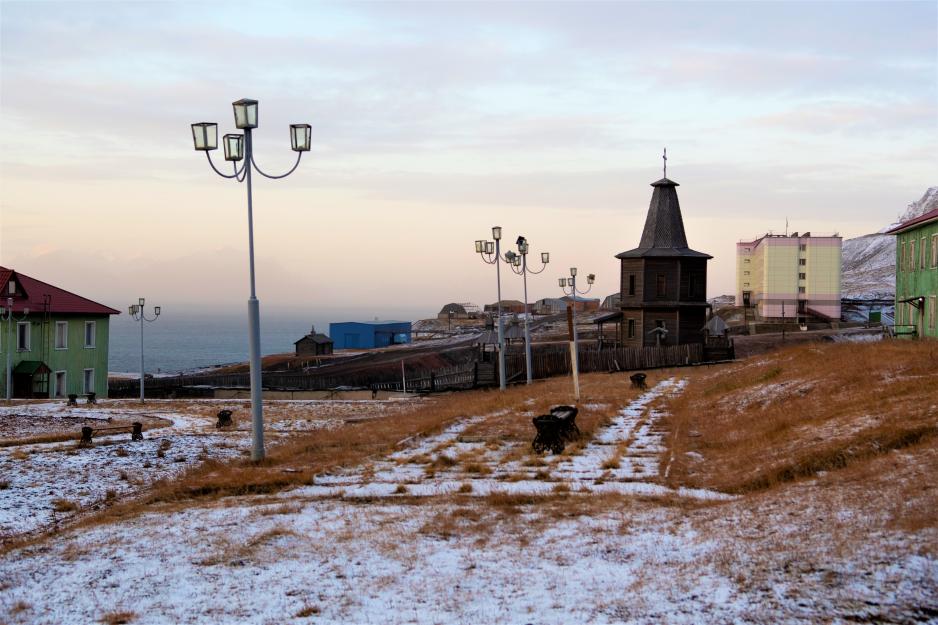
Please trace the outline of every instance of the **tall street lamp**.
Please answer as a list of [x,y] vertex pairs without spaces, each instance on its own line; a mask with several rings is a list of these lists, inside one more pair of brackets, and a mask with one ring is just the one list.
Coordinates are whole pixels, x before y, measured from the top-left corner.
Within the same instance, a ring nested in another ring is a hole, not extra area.
[[154,316],[151,318],[147,318],[144,311],[145,298],[140,297],[137,304],[131,305],[128,310],[129,315],[136,321],[140,321],[140,402],[144,404],[144,382],[145,378],[144,359],[144,322],[153,322],[158,318],[161,313],[161,306],[154,307]]
[[528,268],[527,259],[529,245],[524,236],[519,236],[517,240],[518,254],[511,251],[506,253],[506,258],[509,262],[513,272],[523,276],[524,288],[525,320],[524,328],[525,334],[526,384],[532,384],[532,353],[529,320],[527,286],[527,273],[538,274],[543,272],[549,262],[549,252],[541,252],[541,258],[542,266],[540,270],[535,271]]
[[[307,124],[290,124],[289,131],[291,149],[297,153],[296,164],[282,175],[269,175],[260,169],[253,157],[252,130],[258,127],[258,101],[250,99],[242,99],[233,103],[236,128],[244,130],[243,134],[226,134],[223,138],[225,159],[233,163],[233,174],[225,174],[217,169],[211,160],[210,151],[217,149],[217,124],[210,122],[191,124],[195,150],[205,152],[210,166],[221,177],[241,182],[246,181],[248,226],[250,291],[248,304],[250,369],[252,420],[252,460],[257,461],[264,459],[261,367],[259,313],[259,302],[256,296],[255,279],[252,192],[252,169],[270,179],[282,179],[294,172],[298,166],[303,153],[310,150],[311,125]],[[240,170],[237,163],[243,160]]]
[[16,318],[13,313],[13,298],[7,298],[6,303],[6,309],[0,307],[0,321],[6,321],[6,339],[5,343],[6,351],[5,395],[5,399],[9,402],[12,397],[12,354],[13,350],[12,329],[13,324],[25,320],[29,313],[29,307],[24,308],[22,317]]
[[507,386],[506,377],[506,368],[504,342],[504,327],[502,315],[502,299],[500,285],[500,261],[504,260],[500,253],[500,240],[502,235],[500,226],[496,226],[491,229],[494,241],[480,240],[475,241],[475,250],[487,264],[492,264],[496,265],[497,285],[497,306],[498,328],[497,333],[498,349],[499,382],[500,390],[505,390]]
[[595,274],[588,274],[587,278],[588,288],[583,291],[577,289],[576,285],[577,267],[570,267],[570,278],[559,278],[558,282],[564,294],[572,297],[572,332],[571,355],[571,362],[573,373],[576,400],[579,401],[580,396],[578,378],[578,336],[576,324],[576,310],[577,294],[584,295],[590,291],[595,280]]

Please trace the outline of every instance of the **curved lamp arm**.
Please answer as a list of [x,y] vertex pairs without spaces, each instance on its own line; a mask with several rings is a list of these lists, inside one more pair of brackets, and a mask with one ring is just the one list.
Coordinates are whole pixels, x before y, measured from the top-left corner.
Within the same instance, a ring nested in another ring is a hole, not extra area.
[[590,284],[588,288],[585,290],[576,289],[576,292],[582,295],[584,295],[590,292],[592,288],[593,284]]
[[548,264],[546,263],[542,263],[542,265],[541,269],[536,271],[529,268],[527,268],[527,272],[533,274],[539,274],[546,270]]
[[493,258],[494,254],[488,254],[484,252],[479,252],[480,256],[486,264],[494,265],[498,262],[498,258]]
[[205,151],[206,156],[209,163],[212,169],[220,176],[227,179],[235,179],[239,176],[235,164],[235,173],[231,175],[224,174],[215,166],[211,158],[210,151]]
[[281,175],[270,175],[262,171],[254,159],[252,150],[252,153],[250,157],[251,163],[256,170],[263,176],[270,179],[280,179],[288,176],[294,172],[299,165],[303,152],[298,150],[297,155],[297,159],[293,167],[285,173]]

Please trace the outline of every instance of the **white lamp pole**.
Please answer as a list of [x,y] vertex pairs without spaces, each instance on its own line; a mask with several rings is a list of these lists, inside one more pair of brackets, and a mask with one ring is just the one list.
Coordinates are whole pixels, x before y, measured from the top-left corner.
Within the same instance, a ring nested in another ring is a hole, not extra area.
[[498,353],[499,379],[500,390],[505,390],[507,386],[506,373],[506,358],[504,340],[504,326],[502,314],[502,299],[500,285],[500,261],[510,262],[500,254],[500,240],[502,236],[502,230],[501,226],[494,226],[492,232],[494,241],[475,240],[475,248],[485,263],[496,265],[497,285]]
[[0,321],[6,321],[6,361],[5,384],[5,398],[8,403],[12,397],[12,354],[13,350],[12,325],[16,322],[23,321],[29,315],[29,307],[23,308],[23,316],[18,319],[14,317],[13,310],[13,298],[7,298],[6,303],[6,309],[0,308]]
[[[291,149],[297,153],[297,160],[290,170],[280,175],[269,175],[262,171],[253,159],[252,129],[258,128],[258,101],[250,99],[242,99],[233,103],[236,128],[244,130],[244,134],[226,134],[223,138],[225,160],[233,163],[233,174],[225,174],[218,170],[211,161],[210,151],[217,149],[217,124],[209,122],[191,124],[195,150],[204,151],[213,170],[224,178],[246,182],[247,194],[249,252],[250,292],[248,303],[250,372],[252,421],[252,459],[257,462],[265,457],[263,424],[259,310],[259,301],[256,296],[255,279],[252,192],[251,172],[255,170],[263,176],[272,179],[284,178],[294,172],[298,166],[303,153],[310,150],[311,127],[307,124],[291,124],[289,130]],[[237,162],[244,160],[240,170]]]
[[523,277],[524,289],[525,319],[525,352],[526,374],[526,383],[531,384],[533,378],[532,363],[532,353],[529,320],[527,285],[527,273],[539,274],[543,272],[549,262],[549,252],[541,252],[542,268],[537,271],[528,268],[527,259],[529,245],[524,236],[518,236],[517,243],[519,254],[511,252],[505,253],[513,272]]
[[[577,294],[584,295],[588,293],[591,289],[595,279],[595,275],[590,273],[587,277],[588,287],[585,291],[579,291],[576,286],[577,267],[570,267],[570,278],[559,278],[559,284],[565,295],[572,296],[572,323],[571,366],[573,374],[575,395],[576,402],[580,400],[580,395],[578,377],[579,372],[578,365],[578,336],[576,322],[576,310]],[[569,294],[567,291],[567,285],[570,289]]]
[[139,387],[140,393],[140,402],[144,404],[145,398],[144,390],[145,384],[144,347],[144,322],[152,322],[156,320],[161,313],[161,306],[154,307],[154,316],[151,318],[147,318],[144,311],[145,298],[140,297],[137,304],[131,305],[128,310],[131,317],[136,321],[140,321],[140,383]]

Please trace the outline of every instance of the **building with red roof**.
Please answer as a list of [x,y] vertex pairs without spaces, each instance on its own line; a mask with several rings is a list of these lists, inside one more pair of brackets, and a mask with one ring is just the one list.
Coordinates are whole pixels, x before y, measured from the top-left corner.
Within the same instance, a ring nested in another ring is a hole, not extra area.
[[0,305],[3,309],[4,322],[0,326],[0,364],[4,368],[0,383],[1,395],[6,397],[9,383],[12,397],[66,397],[71,394],[105,397],[107,392],[109,318],[120,311],[5,267],[0,267]]

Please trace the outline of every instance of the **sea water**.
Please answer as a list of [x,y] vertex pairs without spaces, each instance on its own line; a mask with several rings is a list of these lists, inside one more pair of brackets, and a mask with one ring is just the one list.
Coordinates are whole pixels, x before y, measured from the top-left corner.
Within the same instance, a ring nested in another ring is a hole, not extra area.
[[[190,371],[221,365],[246,362],[249,357],[247,306],[242,314],[179,313],[164,307],[157,321],[143,323],[143,335],[145,370],[147,374],[167,374]],[[261,308],[261,351],[263,355],[295,352],[294,342],[306,335],[314,325],[317,333],[329,334],[329,322],[374,320],[374,313],[365,310],[333,311],[313,315],[272,311],[268,312]],[[138,374],[140,369],[140,323],[125,313],[110,317],[109,372]],[[407,321],[428,316],[427,311],[404,309],[378,311],[383,321],[393,319]]]
[[[173,373],[248,361],[248,315],[175,314],[163,312],[155,322],[144,322],[143,335],[145,369],[148,374]],[[266,354],[294,352],[294,342],[306,335],[314,323],[317,331],[328,335],[328,320],[315,321],[306,316],[275,314],[265,314],[261,312],[261,353]],[[140,369],[140,322],[124,314],[110,318],[109,367],[110,372],[138,373]]]

